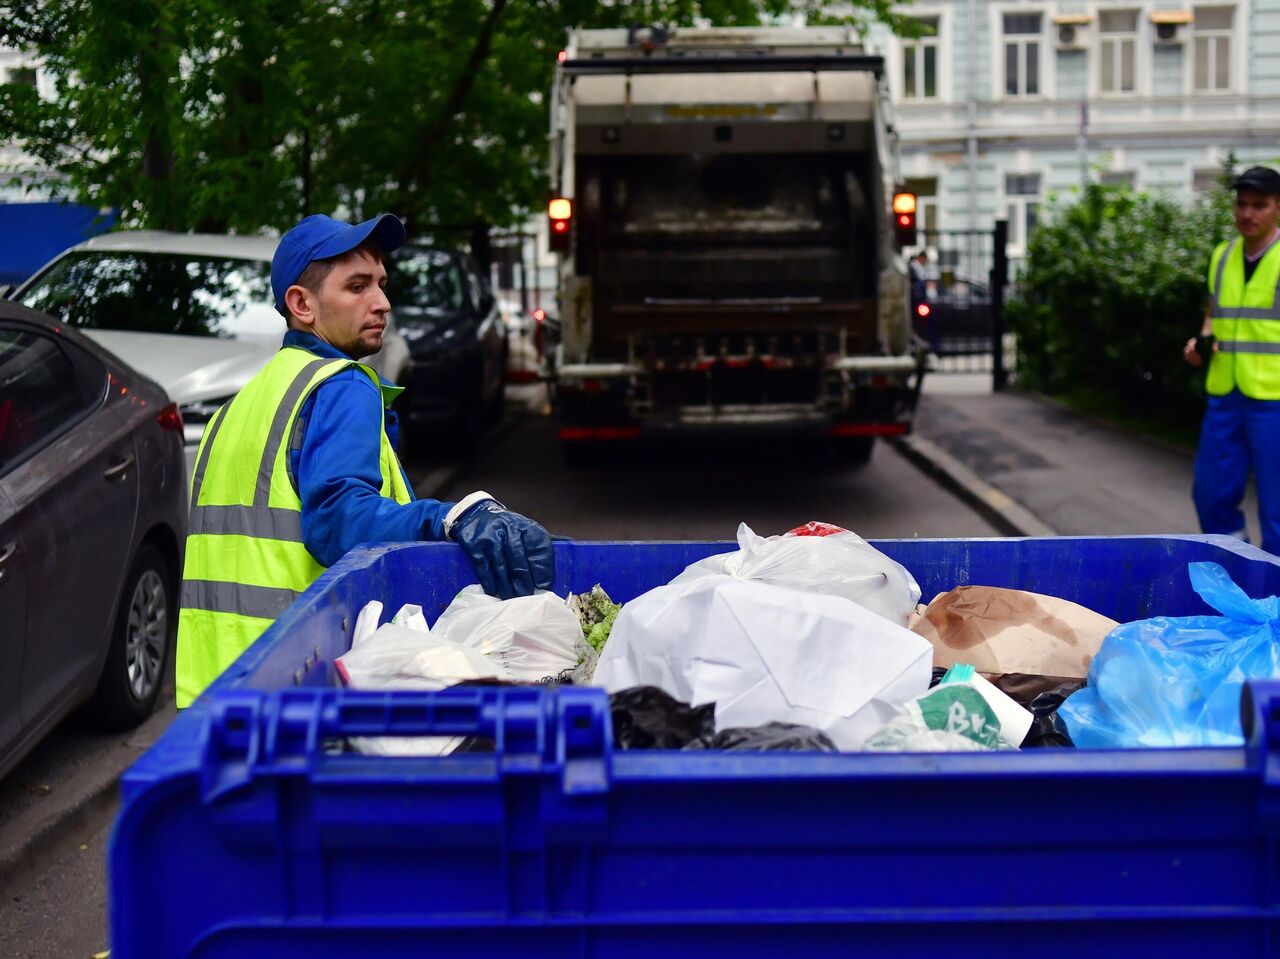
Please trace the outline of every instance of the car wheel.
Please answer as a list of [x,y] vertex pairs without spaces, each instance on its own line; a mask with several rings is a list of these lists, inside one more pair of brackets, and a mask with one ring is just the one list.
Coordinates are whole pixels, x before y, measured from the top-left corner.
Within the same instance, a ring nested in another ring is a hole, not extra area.
[[126,581],[111,638],[111,643],[101,677],[87,709],[88,716],[95,724],[107,729],[127,729],[136,726],[152,713],[163,682],[176,627],[176,597],[173,585],[175,578],[162,553],[152,544],[144,542],[137,555]]

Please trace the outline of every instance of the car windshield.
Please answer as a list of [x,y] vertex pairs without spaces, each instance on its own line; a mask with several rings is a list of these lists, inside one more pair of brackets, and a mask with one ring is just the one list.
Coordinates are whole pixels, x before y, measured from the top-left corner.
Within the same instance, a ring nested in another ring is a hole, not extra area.
[[464,305],[463,279],[456,263],[449,254],[436,250],[411,249],[396,255],[389,264],[386,292],[393,310],[397,316],[411,315],[416,312],[431,313],[455,313],[461,311]]
[[78,328],[243,339],[280,338],[286,325],[273,306],[268,263],[264,261],[155,252],[102,252],[86,251],[65,256],[18,296],[19,302]]

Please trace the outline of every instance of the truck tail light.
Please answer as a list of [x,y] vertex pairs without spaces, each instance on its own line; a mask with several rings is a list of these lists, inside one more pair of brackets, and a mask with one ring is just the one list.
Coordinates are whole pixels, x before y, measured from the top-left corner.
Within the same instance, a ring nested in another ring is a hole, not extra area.
[[573,204],[571,199],[560,197],[551,199],[548,205],[550,247],[551,252],[567,252],[570,248],[571,229],[573,214]]
[[897,192],[893,198],[893,211],[895,219],[895,239],[899,247],[905,247],[914,246],[917,241],[917,229],[916,225],[917,207],[917,199],[914,194],[907,192]]

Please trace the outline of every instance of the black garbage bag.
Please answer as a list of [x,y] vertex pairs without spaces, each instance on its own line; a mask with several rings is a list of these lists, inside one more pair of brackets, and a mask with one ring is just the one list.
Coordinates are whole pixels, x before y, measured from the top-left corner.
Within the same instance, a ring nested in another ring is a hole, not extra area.
[[681,749],[695,741],[709,742],[715,734],[715,704],[707,704],[694,708],[677,700],[658,687],[642,686],[623,690],[610,695],[610,700],[615,748],[625,749]]
[[1052,689],[1039,693],[1027,707],[1033,713],[1033,722],[1020,748],[1050,748],[1075,747],[1065,723],[1058,714],[1058,710],[1067,697],[1086,685],[1085,680],[1070,680],[1061,683]]
[[700,739],[691,742],[683,748],[687,751],[707,749],[742,752],[793,751],[838,752],[837,747],[825,734],[815,728],[802,725],[779,722],[773,722],[756,727],[739,727],[720,730],[708,743]]

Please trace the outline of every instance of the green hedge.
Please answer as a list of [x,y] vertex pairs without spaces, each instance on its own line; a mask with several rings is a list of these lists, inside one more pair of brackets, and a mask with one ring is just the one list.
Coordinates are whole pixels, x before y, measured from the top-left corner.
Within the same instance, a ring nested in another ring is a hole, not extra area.
[[1190,203],[1120,187],[1092,184],[1066,201],[1053,199],[1029,241],[1026,259],[1006,308],[1007,325],[1018,337],[1018,383],[1025,387],[1065,397],[1082,397],[1121,416],[1177,424],[1196,420],[1203,407],[1203,373],[1187,367],[1180,356],[1184,343],[1199,330],[1207,298],[1206,273],[1213,247],[1234,232],[1230,193],[1224,187]]

